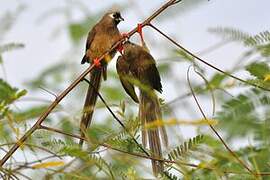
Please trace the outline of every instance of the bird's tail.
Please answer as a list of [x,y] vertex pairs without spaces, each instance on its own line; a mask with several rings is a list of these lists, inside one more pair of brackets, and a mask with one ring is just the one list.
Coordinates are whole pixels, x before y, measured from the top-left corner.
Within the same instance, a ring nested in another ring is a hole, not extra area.
[[[101,83],[101,79],[102,71],[101,69],[93,69],[90,74],[90,83],[93,85],[89,85],[85,101],[83,110],[83,114],[82,116],[80,125],[81,137],[85,137],[85,133],[87,129],[91,122],[97,99],[97,95],[96,91],[98,91]],[[79,143],[81,147],[83,144],[83,139],[81,139]]]
[[[146,147],[148,142],[152,157],[162,159],[162,155],[161,140],[161,138],[163,143],[167,148],[168,144],[168,140],[166,131],[164,126],[161,126],[161,128],[156,128],[146,129],[145,126],[146,123],[150,123],[156,120],[161,120],[162,118],[161,110],[158,98],[153,89],[151,93],[147,92],[141,90],[140,93],[139,115],[142,125],[142,136],[143,146]],[[160,161],[152,160],[152,167],[154,175],[157,177],[158,173],[162,173],[164,169],[164,164]]]

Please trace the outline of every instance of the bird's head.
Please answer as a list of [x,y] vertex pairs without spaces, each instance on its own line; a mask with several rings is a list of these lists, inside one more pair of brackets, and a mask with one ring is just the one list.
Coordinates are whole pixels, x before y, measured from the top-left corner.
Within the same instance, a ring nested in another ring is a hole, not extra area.
[[124,21],[124,19],[121,15],[119,11],[114,11],[116,12],[110,12],[105,15],[105,18],[109,20],[110,21],[111,21],[116,25],[117,25],[122,21]]

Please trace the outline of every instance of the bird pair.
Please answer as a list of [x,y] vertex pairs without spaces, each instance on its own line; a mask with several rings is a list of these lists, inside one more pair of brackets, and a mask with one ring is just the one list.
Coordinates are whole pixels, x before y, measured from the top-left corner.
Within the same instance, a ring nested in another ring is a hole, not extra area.
[[[137,103],[139,103],[139,116],[142,126],[142,138],[143,146],[147,148],[147,141],[152,156],[158,159],[162,158],[161,139],[166,146],[168,145],[167,135],[164,127],[159,128],[146,129],[144,128],[146,123],[152,122],[156,120],[161,120],[161,111],[159,101],[157,95],[155,94],[155,90],[162,92],[162,88],[160,76],[154,59],[148,51],[143,47],[135,44],[127,40],[123,45],[123,52],[117,60],[116,68],[122,85],[129,96]],[[113,45],[122,38],[117,26],[120,22],[124,20],[119,12],[110,12],[105,14],[101,20],[95,25],[89,33],[86,44],[86,51],[81,63],[89,62],[92,65],[96,59],[100,57],[109,50],[110,50]],[[101,67],[94,67],[90,74],[90,81],[92,85],[89,85],[84,106],[83,114],[80,127],[81,129],[81,136],[85,137],[84,133],[90,124],[93,114],[97,98],[96,90],[99,89],[102,78],[106,81],[107,63],[116,54],[116,50],[113,50],[101,60]],[[162,161],[152,160],[152,166],[154,175],[156,175],[163,172],[164,167]],[[134,81],[131,80],[139,81],[138,86],[140,90],[140,94],[139,99],[134,88]],[[79,144],[83,145],[83,140],[81,140]]]

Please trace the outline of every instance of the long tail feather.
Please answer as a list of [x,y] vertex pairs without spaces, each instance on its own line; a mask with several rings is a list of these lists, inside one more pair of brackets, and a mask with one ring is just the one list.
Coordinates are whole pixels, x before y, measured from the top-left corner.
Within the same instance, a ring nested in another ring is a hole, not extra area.
[[[156,114],[154,115],[156,115],[156,119],[154,120],[162,120],[162,114],[160,105],[158,97],[154,94],[154,91],[153,93],[153,98],[152,98],[154,105],[154,109]],[[168,138],[167,133],[165,127],[166,126],[161,126],[159,130],[160,135],[162,139],[163,145],[166,147],[168,147]]]
[[[156,120],[161,120],[161,111],[159,101],[153,90],[151,93],[147,92],[143,92],[145,91],[140,90],[140,95],[139,116],[143,127],[142,130],[142,141],[145,148],[148,140],[148,142],[151,153],[152,156],[158,158],[162,158],[161,138],[164,145],[166,146],[168,145],[168,141],[167,134],[164,127],[163,127],[159,129],[158,128],[152,129],[145,129],[145,124],[148,123],[152,122]],[[152,160],[152,167],[154,175],[156,176],[160,173],[162,173],[164,169],[164,165],[163,162],[159,161]]]
[[[83,110],[83,114],[81,120],[80,127],[81,133],[81,137],[85,137],[85,134],[86,130],[90,124],[92,119],[93,114],[95,107],[97,99],[97,94],[95,90],[98,90],[100,86],[101,82],[101,77],[102,73],[101,69],[94,69],[90,74],[90,82],[91,82],[93,86],[89,85],[87,93]],[[83,144],[83,139],[81,139],[79,143],[81,147]]]

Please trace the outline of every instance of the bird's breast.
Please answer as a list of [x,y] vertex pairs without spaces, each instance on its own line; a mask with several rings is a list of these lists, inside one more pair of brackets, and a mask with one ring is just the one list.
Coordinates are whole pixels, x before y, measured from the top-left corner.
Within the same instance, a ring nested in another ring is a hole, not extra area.
[[[103,55],[105,52],[109,51],[112,46],[120,39],[120,34],[116,34],[100,33],[101,34],[97,34],[93,40],[93,41],[90,47],[88,54],[90,58],[90,59],[94,59],[99,57]],[[110,53],[111,59],[115,54],[116,52],[114,51]],[[106,61],[108,61],[108,57],[107,55]]]

